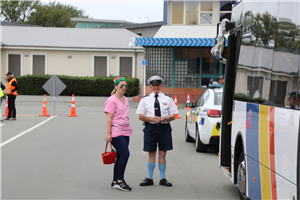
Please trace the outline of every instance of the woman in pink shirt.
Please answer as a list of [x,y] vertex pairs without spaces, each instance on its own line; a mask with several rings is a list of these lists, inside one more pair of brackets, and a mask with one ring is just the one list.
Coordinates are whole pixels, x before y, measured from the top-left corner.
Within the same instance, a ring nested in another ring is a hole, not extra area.
[[124,95],[128,87],[126,79],[122,77],[119,77],[114,79],[115,88],[105,103],[105,112],[107,117],[106,126],[106,133],[105,142],[111,142],[117,152],[117,156],[114,167],[113,180],[111,184],[111,188],[118,188],[123,191],[131,191],[131,188],[127,184],[124,179],[124,174],[127,163],[130,153],[128,148],[129,142],[129,138],[132,134],[132,128],[129,121],[129,104],[128,100]]

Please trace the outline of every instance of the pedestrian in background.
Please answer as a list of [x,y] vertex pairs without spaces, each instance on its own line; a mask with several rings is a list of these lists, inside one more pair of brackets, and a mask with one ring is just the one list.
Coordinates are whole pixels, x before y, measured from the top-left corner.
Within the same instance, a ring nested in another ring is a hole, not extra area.
[[137,109],[136,114],[139,114],[139,119],[145,123],[144,134],[144,145],[143,150],[148,153],[148,162],[147,166],[148,170],[148,175],[140,184],[140,186],[148,186],[154,184],[153,179],[153,174],[155,166],[156,157],[157,145],[159,146],[158,155],[158,166],[160,173],[160,180],[159,185],[171,187],[172,183],[168,182],[165,177],[166,165],[166,155],[168,151],[173,149],[172,140],[172,130],[169,122],[175,120],[175,116],[178,112],[174,102],[170,95],[165,94],[161,93],[162,85],[164,81],[160,76],[153,76],[148,79],[148,83],[153,92],[143,97],[140,102]]
[[[0,110],[2,107],[2,102],[4,95],[3,89],[4,91],[5,89],[5,87],[2,83],[2,81],[1,83],[0,86],[1,84],[0,91],[0,100],[1,98],[0,105]],[[0,121],[3,122],[3,120]]]
[[219,83],[220,85],[224,85],[224,76],[219,76],[218,80],[219,78]]
[[114,84],[115,88],[105,103],[105,112],[107,117],[106,126],[106,133],[105,142],[111,142],[117,153],[116,162],[115,160],[113,175],[113,181],[111,184],[111,188],[117,188],[123,191],[130,191],[133,189],[124,181],[124,175],[126,167],[130,154],[128,146],[129,146],[129,140],[132,133],[132,127],[129,121],[129,101],[124,95],[128,87],[126,79],[122,77],[114,78]]
[[17,89],[18,91],[19,87],[17,83],[17,80],[13,77],[13,73],[11,72],[9,72],[6,74],[8,83],[7,82],[6,92],[8,99],[8,116],[3,120],[16,120],[16,112],[15,101],[18,94],[17,93]]

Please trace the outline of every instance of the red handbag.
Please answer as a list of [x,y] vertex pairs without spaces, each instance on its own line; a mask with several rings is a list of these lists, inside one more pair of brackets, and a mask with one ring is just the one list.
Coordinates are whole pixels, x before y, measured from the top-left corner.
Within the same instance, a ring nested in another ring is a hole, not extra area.
[[111,148],[111,152],[107,152],[107,148],[108,142],[106,144],[105,152],[103,153],[102,154],[103,163],[106,164],[111,164],[115,163],[115,159],[116,159],[117,152],[114,151],[112,147],[112,145],[110,142]]

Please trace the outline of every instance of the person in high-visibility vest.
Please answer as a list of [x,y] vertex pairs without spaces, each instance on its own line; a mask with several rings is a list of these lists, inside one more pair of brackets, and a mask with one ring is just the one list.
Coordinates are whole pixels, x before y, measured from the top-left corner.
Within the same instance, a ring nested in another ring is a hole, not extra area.
[[13,73],[12,72],[8,72],[6,75],[7,77],[7,81],[8,81],[6,89],[6,93],[8,97],[8,110],[9,110],[7,118],[3,119],[6,120],[16,120],[16,114],[15,101],[18,94],[17,93],[17,89],[18,91],[19,87],[17,83],[17,80],[13,77]]
[[[2,102],[4,95],[3,89],[4,90],[5,90],[5,86],[3,85],[1,81],[0,82],[1,83],[0,86],[1,84],[0,91],[0,100],[1,98],[0,105],[0,110],[2,106]],[[0,121],[3,122],[3,120]]]

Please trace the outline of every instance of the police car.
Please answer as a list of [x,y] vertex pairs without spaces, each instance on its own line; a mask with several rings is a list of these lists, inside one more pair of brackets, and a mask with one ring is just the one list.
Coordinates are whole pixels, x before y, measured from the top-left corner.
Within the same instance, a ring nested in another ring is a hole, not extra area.
[[196,103],[187,103],[187,107],[193,108],[186,114],[185,137],[186,142],[191,142],[195,141],[196,145],[196,152],[206,152],[209,145],[219,145],[219,130],[216,129],[217,123],[221,118],[221,114],[222,98],[223,90],[221,85],[217,85],[220,87],[214,86],[210,86],[210,88],[205,91],[199,98]]

